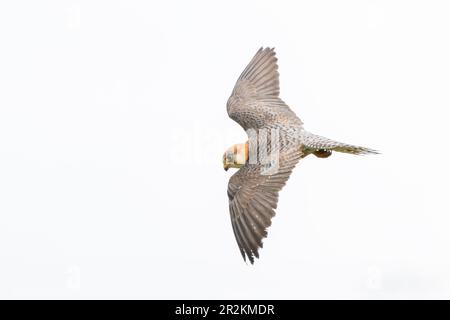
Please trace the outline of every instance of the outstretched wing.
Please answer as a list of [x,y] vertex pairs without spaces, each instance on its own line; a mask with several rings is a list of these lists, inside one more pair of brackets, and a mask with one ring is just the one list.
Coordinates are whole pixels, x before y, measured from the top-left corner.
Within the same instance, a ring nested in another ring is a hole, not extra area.
[[271,224],[271,219],[275,214],[275,210],[277,206],[279,192],[283,187],[288,179],[293,169],[300,159],[302,155],[298,148],[291,148],[280,153],[278,170],[274,173],[270,175],[265,175],[263,165],[247,163],[241,168],[230,178],[228,186],[229,207],[233,231],[241,253],[244,259],[248,258],[253,265],[254,257],[259,258],[258,250],[263,246],[263,240],[267,235],[267,229]]
[[[242,126],[244,130],[253,129],[265,129],[267,133],[276,128],[280,135],[280,146],[269,146],[269,155],[272,148],[278,152],[277,171],[267,174],[266,165],[267,161],[261,160],[258,153],[258,163],[249,161],[231,177],[228,186],[229,206],[233,230],[240,250],[244,259],[248,258],[252,264],[255,257],[259,257],[258,251],[262,246],[263,240],[267,235],[267,229],[271,224],[271,219],[275,214],[279,192],[285,184],[298,161],[302,156],[300,149],[295,142],[296,136],[295,132],[302,128],[302,122],[295,114],[279,97],[279,74],[274,49],[266,48],[261,48],[255,55],[238,79],[227,103],[227,110],[230,117]],[[249,135],[249,141],[255,138]]]
[[279,97],[279,77],[277,61],[274,49],[266,48],[260,48],[253,58],[244,70],[237,81],[231,95],[228,100],[227,105],[227,111],[230,117],[242,126],[244,130],[268,127],[280,121],[285,121],[300,126],[302,125],[301,121]]

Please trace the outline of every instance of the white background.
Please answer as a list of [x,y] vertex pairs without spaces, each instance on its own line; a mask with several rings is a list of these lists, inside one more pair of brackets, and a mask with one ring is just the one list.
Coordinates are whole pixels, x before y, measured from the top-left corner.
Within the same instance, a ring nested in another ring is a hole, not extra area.
[[[121,1],[11,1],[0,4],[0,298],[441,298],[450,298],[450,212],[448,208],[448,131],[450,100],[450,7],[447,1],[222,1]],[[260,258],[253,267],[243,262],[231,229],[226,188],[231,173],[223,171],[221,160],[226,147],[247,140],[244,131],[226,115],[225,103],[238,76],[260,46],[275,46],[279,60],[281,96],[304,122],[307,130],[338,140],[379,149],[383,155],[362,157],[336,154],[326,160],[309,157],[299,164],[281,194],[279,206]]]

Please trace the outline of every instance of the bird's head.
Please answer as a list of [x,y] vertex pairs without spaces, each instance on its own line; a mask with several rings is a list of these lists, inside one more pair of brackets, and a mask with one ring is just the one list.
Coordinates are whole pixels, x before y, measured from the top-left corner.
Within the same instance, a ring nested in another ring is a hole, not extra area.
[[238,144],[234,145],[225,151],[224,155],[223,156],[223,167],[226,172],[229,168],[239,168],[243,166],[248,160],[248,142],[240,144]]

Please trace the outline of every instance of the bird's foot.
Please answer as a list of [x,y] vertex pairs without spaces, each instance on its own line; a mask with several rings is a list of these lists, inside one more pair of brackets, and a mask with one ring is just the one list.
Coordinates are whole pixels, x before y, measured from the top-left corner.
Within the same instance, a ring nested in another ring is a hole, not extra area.
[[318,150],[313,152],[314,155],[319,158],[325,158],[329,157],[332,153],[332,151],[327,149],[320,149]]

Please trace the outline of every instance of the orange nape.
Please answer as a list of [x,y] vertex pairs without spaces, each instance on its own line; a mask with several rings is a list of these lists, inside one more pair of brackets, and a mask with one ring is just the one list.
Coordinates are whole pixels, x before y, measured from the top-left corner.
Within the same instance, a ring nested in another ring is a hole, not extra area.
[[240,144],[236,144],[231,147],[227,149],[223,156],[223,166],[226,172],[229,168],[239,168],[243,166],[248,161],[249,155],[249,151],[248,142],[247,142]]

